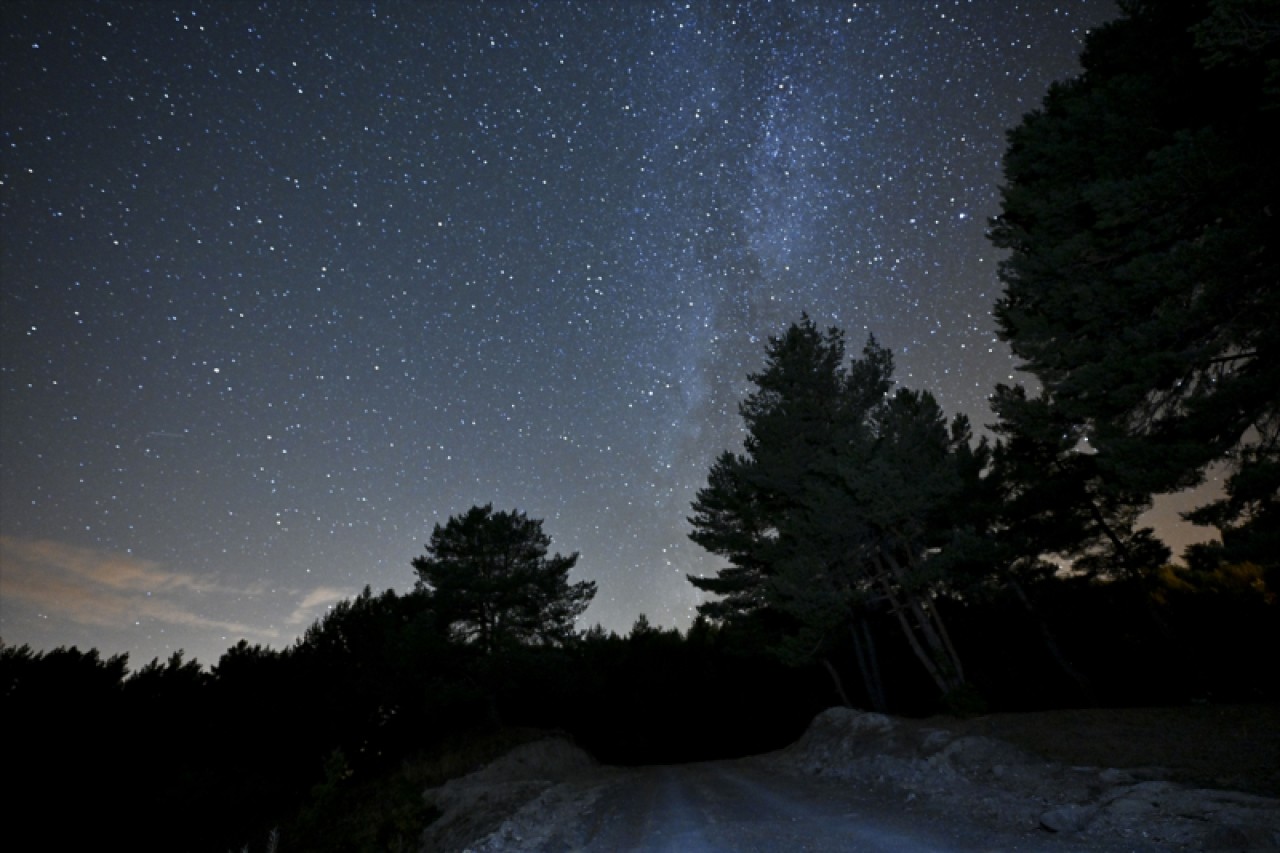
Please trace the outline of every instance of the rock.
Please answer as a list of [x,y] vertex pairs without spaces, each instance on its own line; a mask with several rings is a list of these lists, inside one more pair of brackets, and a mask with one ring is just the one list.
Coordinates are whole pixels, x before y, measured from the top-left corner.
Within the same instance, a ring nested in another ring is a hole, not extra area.
[[922,733],[921,742],[921,750],[927,755],[940,751],[955,739],[955,734],[944,729],[929,729]]
[[1124,796],[1138,797],[1154,803],[1174,792],[1180,790],[1180,786],[1175,783],[1166,781],[1144,781],[1130,787]]
[[523,781],[561,781],[578,772],[593,767],[596,763],[588,754],[562,737],[549,737],[540,740],[522,744],[488,765],[464,778],[469,785]]
[[1145,799],[1126,797],[1120,797],[1107,804],[1106,809],[1109,815],[1122,818],[1140,818],[1153,812],[1156,808],[1155,804]]
[[1084,831],[1097,813],[1097,808],[1092,806],[1076,805],[1072,804],[1057,807],[1049,810],[1040,815],[1039,822],[1042,827],[1052,832],[1059,833],[1072,833]]
[[596,766],[594,759],[564,738],[551,737],[521,745],[481,769],[423,792],[424,801],[441,812],[441,816],[425,830],[422,841],[425,850],[457,850],[501,828],[505,819],[558,784]]
[[969,817],[982,816],[1001,826],[1022,828],[1037,824],[1049,832],[1080,836],[1083,841],[1106,843],[1123,839],[1169,849],[1280,850],[1280,804],[1275,799],[1234,791],[1191,788],[1169,780],[1173,772],[1157,765],[1116,768],[1065,765],[1037,758],[1000,739],[955,732],[871,713],[837,709],[821,714],[802,738],[772,759],[789,771],[857,781],[873,787],[895,789],[913,806],[950,810]]
[[958,769],[973,772],[989,772],[993,766],[1001,767],[1003,773],[1010,767],[1029,763],[1029,758],[1017,748],[1006,742],[987,737],[977,736],[966,736],[955,739],[933,757],[929,761],[943,761]]

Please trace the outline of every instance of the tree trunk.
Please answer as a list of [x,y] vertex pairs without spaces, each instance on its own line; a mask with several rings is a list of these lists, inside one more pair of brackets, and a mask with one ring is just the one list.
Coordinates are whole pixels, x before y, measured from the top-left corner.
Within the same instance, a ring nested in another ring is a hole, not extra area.
[[932,657],[924,648],[906,613],[907,606],[899,602],[897,594],[888,578],[882,574],[880,580],[882,588],[889,601],[891,610],[897,618],[909,644],[917,658],[923,665],[942,694],[949,693],[953,686]]
[[863,680],[873,710],[880,713],[887,713],[888,708],[887,698],[881,676],[873,637],[867,620],[861,617],[850,624],[850,631]]
[[934,628],[941,639],[949,660],[953,663],[957,676],[962,683],[967,683],[960,658],[952,643],[950,636],[935,600],[931,598],[923,603],[932,619]]
[[850,708],[854,707],[850,700],[844,687],[843,682],[837,670],[827,657],[821,657],[821,662],[833,681],[836,691],[844,707]]
[[[926,665],[944,695],[967,684],[960,660],[949,640],[940,616],[922,597],[905,588],[901,582],[905,577],[905,571],[890,554],[884,553],[883,557],[890,567],[890,572],[899,582],[901,603],[897,595],[893,595],[893,585],[885,573],[881,574],[884,587],[899,608],[899,621],[912,641],[912,648]],[[909,608],[915,619],[914,627],[901,608]]]

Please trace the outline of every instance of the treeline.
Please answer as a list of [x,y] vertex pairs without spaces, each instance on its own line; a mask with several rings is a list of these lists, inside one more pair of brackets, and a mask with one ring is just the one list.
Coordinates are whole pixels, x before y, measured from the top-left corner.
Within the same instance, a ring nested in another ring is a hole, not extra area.
[[[256,849],[278,828],[280,850],[407,850],[431,818],[420,802],[424,784],[404,789],[403,770],[414,761],[444,761],[463,744],[523,728],[564,731],[603,761],[618,763],[675,762],[774,749],[798,735],[815,711],[831,702],[822,681],[758,656],[731,634],[701,622],[688,632],[652,627],[642,617],[625,638],[596,628],[561,645],[513,647],[494,662],[473,644],[442,636],[426,592],[365,592],[334,607],[287,650],[238,643],[209,670],[177,653],[129,674],[125,657],[62,648],[44,652],[9,645],[0,650],[0,690],[4,711],[3,775],[7,780],[6,837],[23,849],[77,849],[116,843],[127,849],[226,851],[252,841]],[[500,666],[500,683],[485,673]]]
[[871,337],[857,358],[847,359],[840,329],[820,330],[806,317],[769,341],[764,369],[750,377],[754,387],[741,406],[746,437],[742,451],[721,454],[693,505],[692,539],[729,562],[712,577],[691,577],[693,585],[715,596],[698,608],[706,618],[752,632],[772,658],[794,665],[818,665],[829,675],[834,693],[845,703],[885,711],[918,712],[938,707],[957,712],[1057,705],[1135,703],[1273,695],[1280,669],[1262,650],[1279,639],[1276,594],[1280,571],[1276,563],[1232,562],[1222,544],[1192,545],[1179,565],[1151,530],[1137,523],[1151,496],[1112,489],[1099,470],[1099,456],[1078,446],[1079,437],[1008,419],[997,424],[997,441],[976,440],[963,415],[948,420],[931,394],[894,386],[892,355]]
[[[672,762],[771,749],[796,736],[814,711],[830,701],[804,672],[754,654],[745,639],[701,621],[686,633],[653,627],[642,616],[625,638],[598,628],[582,633],[573,625],[596,591],[594,583],[567,580],[578,555],[551,554],[540,521],[487,506],[473,508],[435,527],[425,554],[411,561],[418,579],[410,593],[365,591],[336,605],[288,649],[274,650],[240,641],[208,671],[179,653],[128,674],[126,657],[63,649],[38,653],[25,646],[0,648],[0,692],[4,705],[4,774],[11,781],[5,835],[24,849],[78,849],[112,842],[132,849],[223,850],[277,832],[278,850],[409,850],[432,817],[423,806],[422,789],[468,769],[523,729],[565,731],[606,763]],[[49,824],[50,803],[76,814],[76,820]]]
[[[0,648],[0,694],[3,698],[7,837],[26,849],[118,844],[133,849],[216,851],[262,848],[276,829],[279,850],[408,850],[432,817],[422,805],[421,790],[480,761],[485,740],[528,728],[565,732],[605,763],[667,763],[750,754],[781,747],[795,739],[817,711],[842,701],[818,662],[787,665],[772,651],[766,625],[696,623],[686,631],[656,627],[641,617],[625,636],[595,628],[556,645],[513,645],[494,662],[475,645],[443,634],[428,591],[366,591],[336,606],[289,649],[275,650],[240,642],[208,670],[178,654],[128,673],[126,656],[102,657],[95,651]],[[1169,570],[1147,584],[1044,577],[1026,590],[1041,604],[1034,619],[1013,593],[976,600],[941,599],[938,606],[970,663],[969,676],[990,708],[1014,710],[1082,704],[1078,686],[1055,662],[1041,638],[1048,629],[1103,704],[1276,700],[1280,673],[1270,649],[1280,646],[1274,602],[1253,572]],[[937,691],[888,613],[876,616],[882,682],[893,712],[923,714],[938,710]],[[853,704],[870,705],[859,679],[849,680]],[[497,665],[501,679],[484,675]]]

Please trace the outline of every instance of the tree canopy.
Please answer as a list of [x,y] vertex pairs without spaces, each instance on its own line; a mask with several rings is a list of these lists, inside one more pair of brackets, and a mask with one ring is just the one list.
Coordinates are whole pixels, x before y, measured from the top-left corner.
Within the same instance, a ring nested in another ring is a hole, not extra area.
[[1052,87],[1041,105],[1009,133],[1001,212],[992,222],[991,241],[1010,252],[999,269],[1004,291],[994,309],[1000,334],[1042,386],[1041,398],[1075,445],[1087,440],[1097,484],[1128,501],[1198,485],[1213,462],[1230,463],[1225,498],[1191,515],[1197,523],[1217,525],[1238,558],[1275,560],[1280,480],[1280,249],[1276,241],[1278,160],[1272,128],[1280,104],[1280,11],[1274,3],[1237,0],[1124,2],[1122,17],[1088,36],[1080,76]]
[[568,575],[579,555],[547,555],[550,539],[542,530],[542,523],[514,510],[494,512],[491,504],[473,508],[434,527],[426,554],[413,560],[418,589],[426,593],[435,615],[454,637],[472,644],[487,656],[519,644],[561,644],[573,634],[575,619],[585,611],[597,589],[593,581],[568,582]]
[[873,703],[883,703],[866,616],[872,609],[889,612],[941,693],[965,687],[963,669],[933,600],[941,585],[939,554],[960,518],[961,495],[985,467],[986,444],[972,446],[968,422],[960,416],[949,425],[932,394],[902,388],[892,393],[892,355],[871,337],[858,358],[845,365],[843,334],[835,328],[822,333],[807,316],[781,336],[769,338],[764,371],[749,376],[756,388],[739,407],[748,432],[742,455],[726,451],[716,461],[694,503],[692,540],[731,561],[712,578],[689,578],[696,587],[721,596],[699,607],[704,616],[730,620],[748,618],[771,620],[778,634],[775,650],[794,661],[825,654],[840,635],[848,631]]

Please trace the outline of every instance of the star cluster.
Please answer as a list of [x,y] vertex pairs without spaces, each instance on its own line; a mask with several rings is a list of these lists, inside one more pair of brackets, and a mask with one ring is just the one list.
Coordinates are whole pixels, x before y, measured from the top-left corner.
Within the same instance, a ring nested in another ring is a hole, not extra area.
[[1005,130],[1037,104],[1050,82],[1074,74],[1083,32],[1116,14],[1109,1],[914,3],[453,3],[5,3],[3,10],[0,212],[3,301],[0,615],[4,641],[133,651],[135,664],[181,647],[210,663],[237,638],[284,646],[331,603],[364,587],[406,589],[433,524],[484,502],[541,517],[557,551],[582,553],[574,575],[600,583],[588,620],[622,631],[642,612],[659,624],[687,625],[699,597],[684,578],[719,566],[687,540],[689,505],[716,454],[741,442],[737,407],[767,340],[804,312],[845,329],[855,351],[870,332],[896,352],[899,380],[986,424],[986,395],[1013,374],[1013,359],[992,333],[996,258],[983,234],[995,205]]

